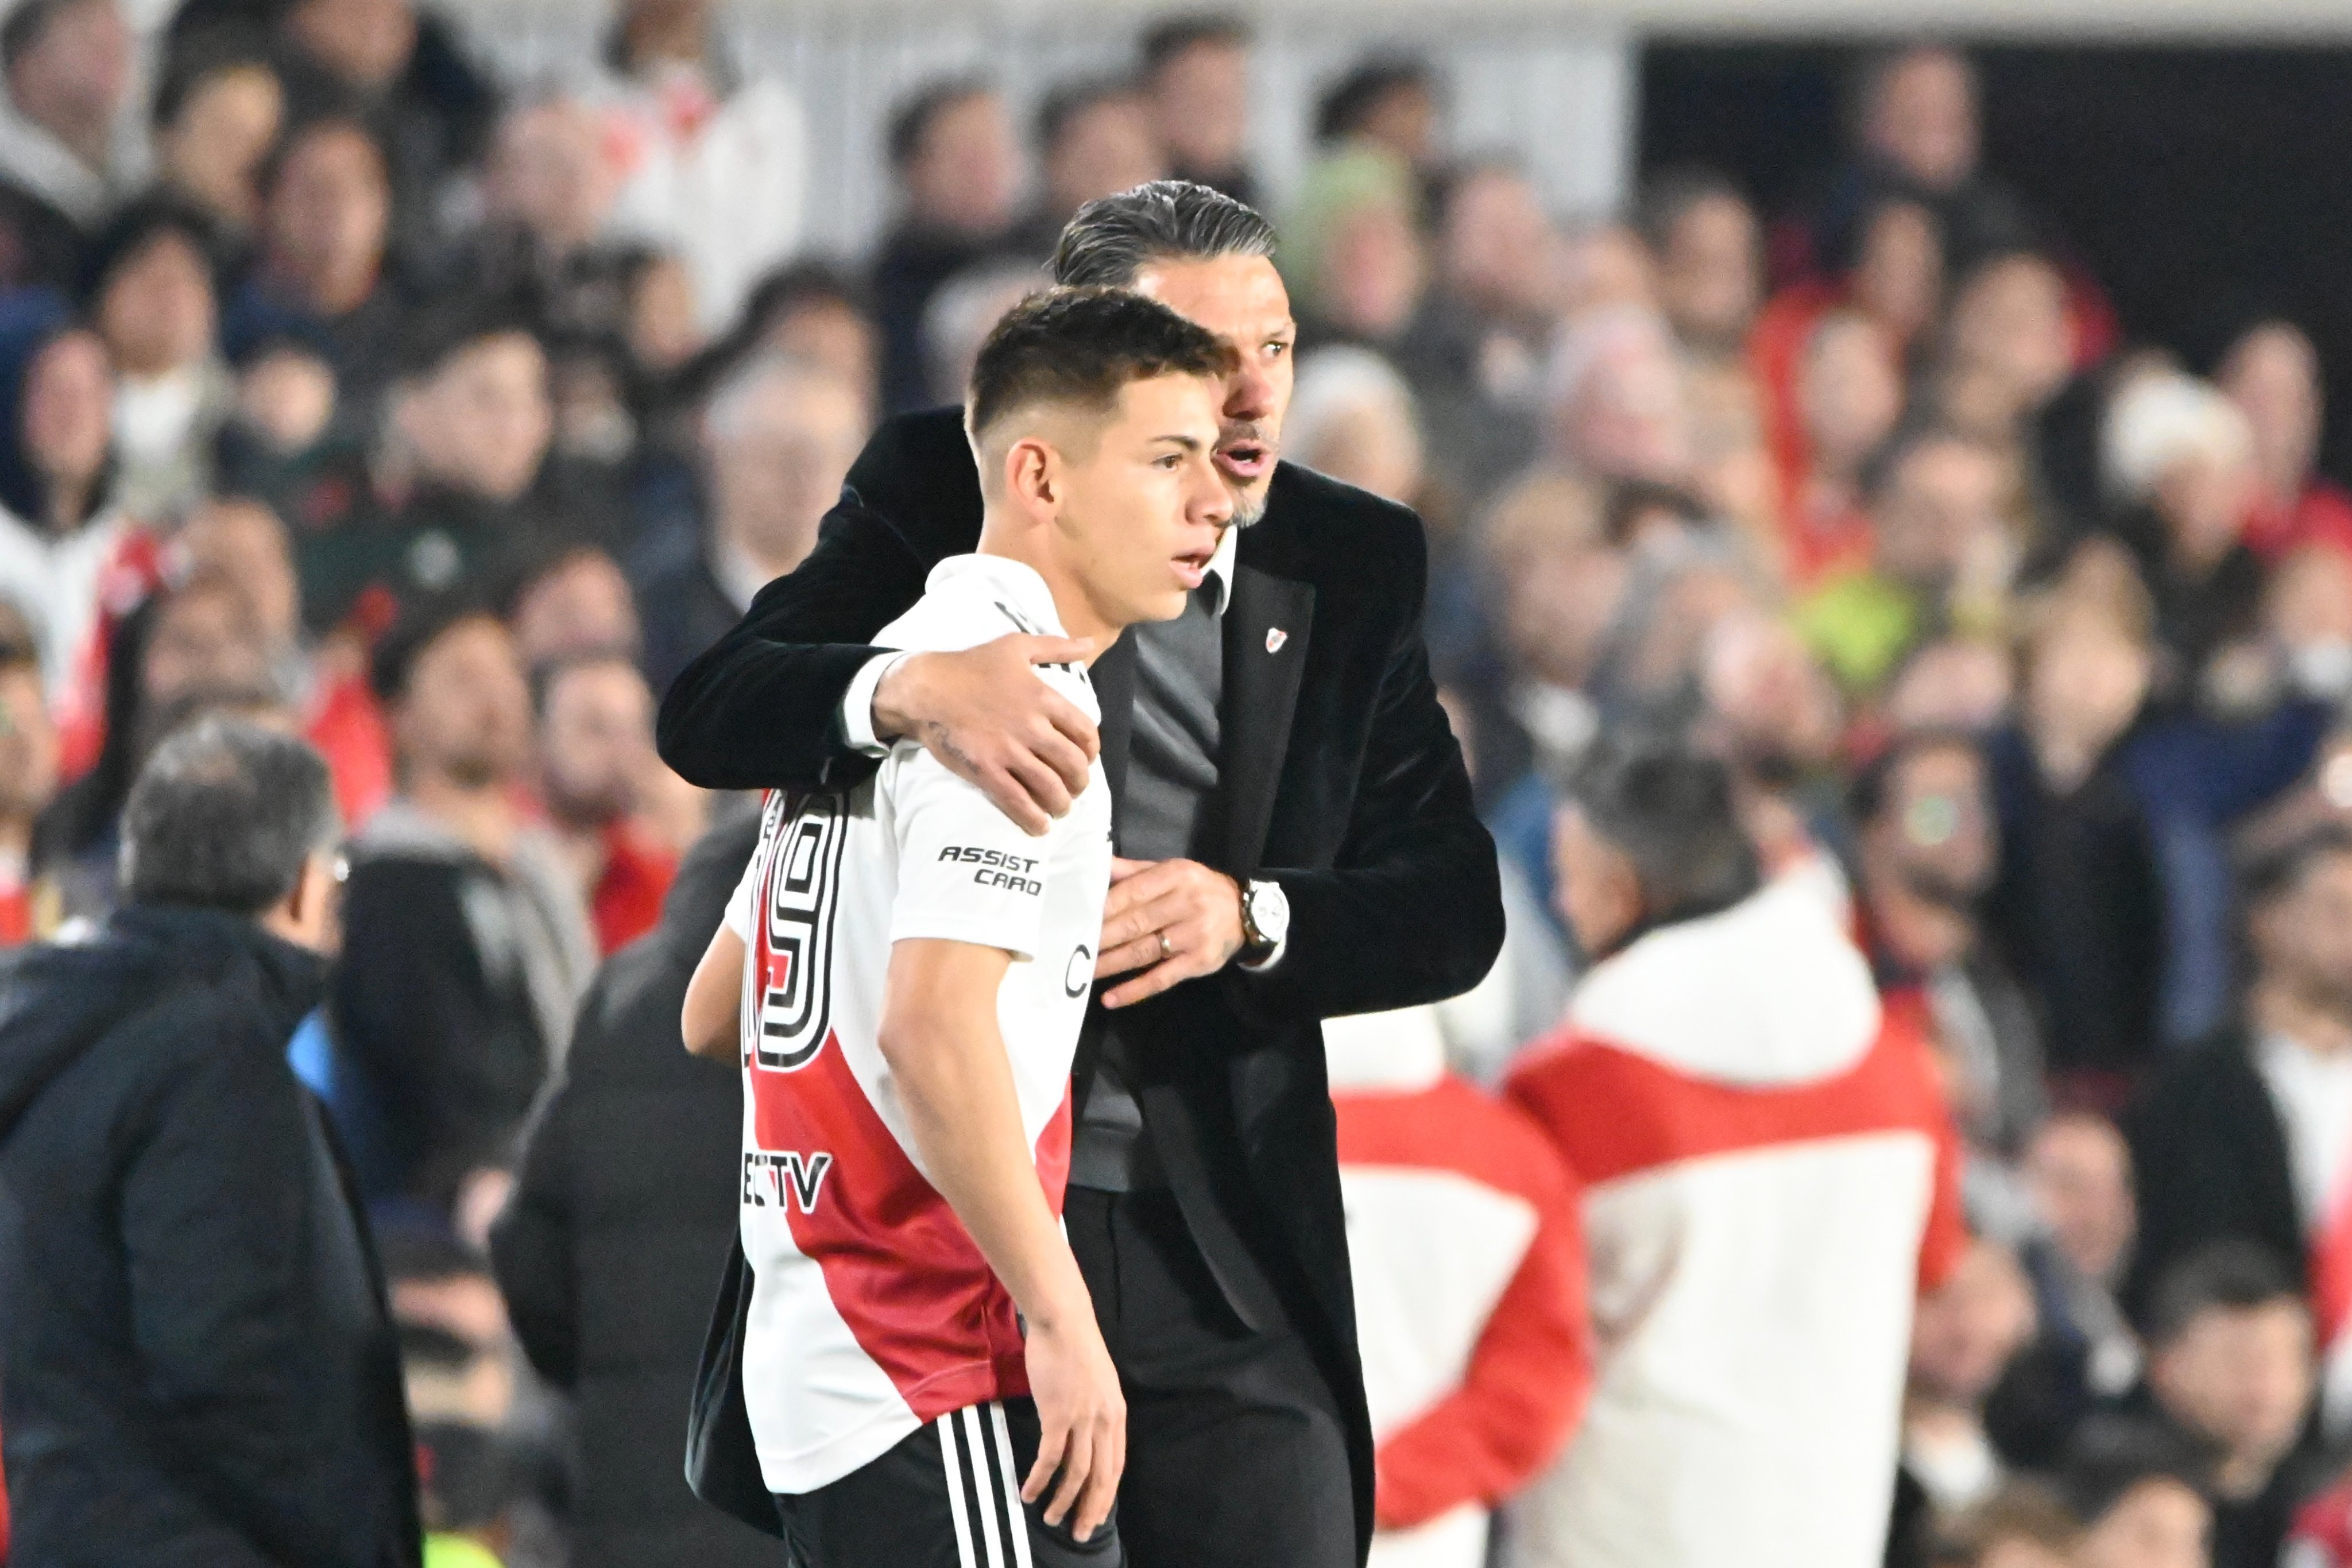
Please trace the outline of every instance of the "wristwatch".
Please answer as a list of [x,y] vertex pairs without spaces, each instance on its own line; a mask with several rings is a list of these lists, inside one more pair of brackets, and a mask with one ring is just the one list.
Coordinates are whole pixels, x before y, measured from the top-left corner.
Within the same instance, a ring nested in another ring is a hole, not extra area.
[[1241,885],[1241,913],[1244,941],[1237,957],[1244,967],[1257,967],[1270,961],[1278,952],[1286,937],[1291,914],[1286,892],[1277,882],[1254,880]]

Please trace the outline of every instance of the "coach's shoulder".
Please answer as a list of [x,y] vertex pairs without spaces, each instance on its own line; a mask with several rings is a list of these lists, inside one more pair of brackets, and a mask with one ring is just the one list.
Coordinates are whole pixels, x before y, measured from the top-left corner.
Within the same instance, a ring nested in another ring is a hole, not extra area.
[[980,506],[977,472],[964,432],[961,407],[953,405],[888,416],[878,425],[845,476],[845,498],[899,521],[909,516],[937,516],[952,509],[968,508],[977,516]]
[[1270,543],[1280,542],[1293,570],[1318,579],[1418,584],[1426,569],[1426,542],[1423,522],[1411,508],[1297,464],[1284,463],[1278,467],[1270,488],[1265,519]]

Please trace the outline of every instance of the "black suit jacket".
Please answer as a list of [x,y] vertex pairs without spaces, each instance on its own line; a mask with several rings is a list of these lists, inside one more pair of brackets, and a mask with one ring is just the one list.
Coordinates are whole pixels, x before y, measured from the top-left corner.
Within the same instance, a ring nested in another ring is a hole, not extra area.
[[[1320,1019],[1442,999],[1477,983],[1498,952],[1503,926],[1494,847],[1475,815],[1461,756],[1437,700],[1420,632],[1427,560],[1419,521],[1408,510],[1286,463],[1273,478],[1265,518],[1242,533],[1223,631],[1223,774],[1202,858],[1230,874],[1279,881],[1294,914],[1286,954],[1268,974],[1225,973],[1181,986],[1122,1015],[1119,1030],[1139,1102],[1193,1235],[1245,1320],[1279,1313],[1301,1331],[1348,1413],[1361,1542],[1370,1540],[1372,1475]],[[860,456],[809,560],[762,591],[740,626],[688,668],[666,696],[659,724],[662,755],[688,779],[710,788],[849,788],[876,766],[843,745],[835,715],[851,678],[877,652],[866,640],[919,599],[932,564],[976,545],[982,504],[958,410],[906,415],[886,423]],[[1124,643],[1097,663],[1107,773],[1116,799],[1123,782],[1133,663]],[[1234,1259],[1244,1249],[1283,1300],[1254,1301]],[[724,1366],[707,1365],[706,1406],[716,1411],[729,1396]],[[713,1422],[698,1423],[697,1453],[707,1470],[719,1465]]]
[[2229,1029],[2169,1064],[2129,1117],[2126,1125],[2138,1191],[2139,1232],[2125,1293],[2126,1308],[2143,1324],[2154,1289],[2168,1267],[2211,1242],[2226,1239],[2251,1240],[2273,1253],[2293,1280],[2305,1281],[2307,1267],[2304,1225],[2294,1186],[2284,1127],[2242,1029]]

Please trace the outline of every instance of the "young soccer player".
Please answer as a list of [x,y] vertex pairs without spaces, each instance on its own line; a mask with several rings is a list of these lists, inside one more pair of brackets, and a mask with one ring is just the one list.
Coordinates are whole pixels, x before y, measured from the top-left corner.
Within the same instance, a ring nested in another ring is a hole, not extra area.
[[[870,780],[845,792],[768,799],[760,849],[688,990],[683,1022],[688,1047],[712,1055],[740,1049],[746,1083],[740,1236],[754,1278],[740,1379],[762,1472],[798,1557],[814,1568],[1006,1568],[1120,1563],[1111,1510],[1124,1458],[1124,1401],[1084,1283],[1057,1222],[1069,1152],[1071,1064],[1091,985],[1111,856],[1109,793],[1099,765],[1068,814],[1033,839],[913,740],[898,743]],[[1158,303],[1123,291],[1061,289],[1032,298],[1008,314],[979,353],[966,409],[986,506],[979,551],[936,566],[922,601],[877,639],[880,646],[950,652],[1016,632],[1067,639],[1066,662],[1037,670],[1092,719],[1100,717],[1084,666],[1129,623],[1177,616],[1224,543],[1234,501],[1212,463],[1231,350]]]

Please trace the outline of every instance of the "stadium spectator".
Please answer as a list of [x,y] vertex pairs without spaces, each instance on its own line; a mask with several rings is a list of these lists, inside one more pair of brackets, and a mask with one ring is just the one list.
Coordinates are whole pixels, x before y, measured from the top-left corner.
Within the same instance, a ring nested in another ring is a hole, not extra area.
[[[398,601],[446,592],[503,570],[554,537],[553,497],[539,487],[553,433],[545,350],[522,316],[494,303],[484,308],[463,304],[417,323],[401,355],[404,372],[390,396],[387,421],[410,488],[404,497],[301,538],[302,595],[315,623],[331,624],[342,619],[369,590],[387,591]],[[574,514],[560,520],[594,538],[593,518]]]
[[2232,402],[2205,382],[2159,371],[2134,377],[2116,392],[2108,405],[2101,443],[2108,488],[2121,510],[2116,531],[2135,555],[2156,605],[2156,632],[2166,661],[2162,673],[2169,695],[2214,704],[2215,658],[2256,634],[2264,583],[2262,561],[2240,538],[2258,484],[2250,426]]
[[654,926],[677,867],[674,857],[649,838],[635,820],[646,801],[652,774],[659,766],[653,746],[653,697],[629,655],[617,651],[601,654],[576,654],[537,674],[541,795],[586,904],[601,952],[608,956]]
[[610,218],[618,183],[605,143],[606,124],[590,107],[575,99],[551,97],[514,108],[501,121],[483,166],[481,225],[437,267],[446,286],[492,295],[537,288],[550,320],[578,329],[615,332],[623,326],[625,307],[618,277],[625,253],[598,245]]
[[1921,44],[1895,48],[1865,62],[1856,76],[1852,129],[1853,162],[1835,182],[1823,216],[1832,226],[1841,214],[1883,192],[1895,191],[1928,205],[1960,266],[2029,235],[2031,224],[2015,196],[1981,170],[1981,126],[1976,76],[1965,54],[1943,45]]
[[513,1156],[513,1138],[569,1035],[574,1006],[593,965],[594,942],[574,876],[551,833],[529,823],[517,800],[530,746],[530,694],[509,632],[487,612],[461,601],[415,608],[375,651],[374,679],[394,736],[400,790],[353,843],[343,959],[332,1001],[338,1047],[355,1090],[349,1113],[355,1153],[373,1197],[409,1196],[447,1211],[488,1172],[501,1172]]
[[215,345],[218,311],[211,227],[201,215],[167,199],[144,199],[126,208],[91,241],[82,289],[89,315],[118,374],[113,408],[115,501],[132,516],[159,522],[178,517],[210,491],[214,439],[235,405],[235,382]]
[[1708,170],[1673,172],[1652,182],[1643,192],[1640,215],[1643,236],[1655,258],[1660,305],[1684,350],[1700,363],[1723,363],[1738,359],[1763,299],[1763,257],[1759,222],[1745,195],[1727,178]]
[[127,570],[134,573],[147,549],[142,530],[113,503],[111,413],[115,387],[112,367],[102,340],[92,331],[67,328],[37,342],[24,361],[11,439],[0,447],[0,591],[33,620],[51,694],[64,722],[89,725],[95,718],[104,591]]
[[1878,325],[1859,311],[1841,308],[1821,316],[1808,337],[1796,370],[1794,393],[1802,444],[1778,472],[1784,571],[1792,588],[1801,591],[1837,573],[1864,565],[1869,559],[1874,534],[1863,495],[1863,475],[1871,458],[1880,452],[1903,412],[1904,388],[1894,346]]
[[679,256],[686,263],[697,319],[712,335],[732,320],[762,276],[792,256],[802,243],[810,180],[808,134],[798,98],[776,77],[746,72],[719,37],[713,0],[618,0],[592,97],[615,123],[607,146],[618,144],[622,183],[614,200],[612,225]]
[[136,74],[133,37],[118,0],[30,0],[13,8],[0,30],[0,77],[5,77],[5,100],[0,103],[0,279],[11,284],[70,287],[79,268],[81,247],[117,206],[136,193],[148,177],[150,154],[143,118],[132,101]]
[[[688,856],[654,933],[605,965],[583,999],[562,1079],[532,1121],[514,1198],[491,1233],[492,1259],[519,1336],[539,1375],[571,1399],[579,1448],[571,1543],[580,1568],[613,1568],[655,1557],[683,1556],[708,1568],[750,1568],[776,1562],[775,1544],[697,1500],[679,1474],[691,1384],[709,1309],[709,1280],[728,1251],[738,1224],[740,1086],[735,1068],[698,1060],[680,1049],[678,1020],[688,978],[755,844],[758,821],[748,813],[716,830]],[[626,1160],[611,1157],[622,1143],[637,1153]]]
[[1247,162],[1250,136],[1250,37],[1245,24],[1235,16],[1195,16],[1174,17],[1152,26],[1140,39],[1139,79],[1151,107],[1155,128],[1175,177],[1209,186],[1249,206],[1262,206],[1258,183]]
[[645,674],[656,691],[665,689],[685,665],[734,624],[761,588],[793,569],[815,545],[818,523],[838,497],[840,484],[866,434],[867,409],[853,386],[819,368],[795,362],[772,351],[751,359],[719,385],[704,415],[702,439],[707,517],[700,538],[670,543],[667,559],[655,561],[638,579],[646,624]]
[[632,590],[613,558],[593,546],[580,545],[559,549],[534,560],[517,584],[503,611],[527,670],[540,671],[569,660],[593,654],[616,653],[634,661],[642,648],[642,636]]
[[[1412,390],[1387,360],[1365,349],[1342,346],[1319,350],[1302,360],[1286,427],[1287,446],[1295,461],[1402,505],[1417,506],[1424,500],[1424,454]],[[1424,507],[1424,521],[1436,531],[1451,519],[1430,519]]]
[[[2310,1282],[2319,1343],[2334,1356],[2352,1295],[2352,1238],[2342,1200],[2347,1175],[2344,1104],[2352,1104],[2352,955],[2342,917],[2352,914],[2352,832],[2324,823],[2267,853],[2252,866],[2244,883],[2245,922],[2252,970],[2241,1019],[2167,1069],[2131,1123],[2133,1154],[2140,1182],[2141,1236],[2132,1268],[2131,1299],[2142,1312],[2152,1312],[2160,1279],[2208,1244],[2226,1238],[2260,1245],[2289,1278]],[[2331,1425],[2343,1420],[2347,1390],[2331,1363],[2326,1400]]]
[[2303,1443],[2314,1386],[2312,1317],[2292,1275],[2253,1242],[2223,1242],[2180,1259],[2158,1278],[2149,1302],[2147,1385],[2157,1406],[2180,1431],[2212,1452],[2213,1568],[2266,1568],[2276,1563],[2295,1509],[2315,1479]]
[[1961,1254],[1958,1152],[1925,1046],[1883,1017],[1866,967],[1811,883],[1798,878],[1763,885],[1723,766],[1674,747],[1604,742],[1580,769],[1557,827],[1561,904],[1593,965],[1577,987],[1564,1028],[1515,1069],[1509,1092],[1557,1140],[1583,1191],[1600,1354],[1597,1389],[1579,1437],[1514,1511],[1513,1561],[1523,1564],[1858,1563],[1877,1561],[1886,1537],[1900,1437],[1897,1418],[1915,1291],[1942,1284]]
[[2108,1419],[2092,1424],[2076,1442],[2062,1472],[2061,1488],[2085,1530],[2074,1561],[2076,1568],[2212,1568],[2209,1544],[2214,1512],[2209,1495],[2210,1462],[2200,1448],[2174,1431],[2139,1420]]
[[1525,1116],[1448,1072],[1437,1009],[1428,1008],[1328,1020],[1324,1029],[1348,1212],[1352,1278],[1376,1448],[1375,1531],[1369,1562],[1378,1568],[1479,1568],[1486,1560],[1489,1512],[1549,1463],[1572,1431],[1591,1386],[1592,1357],[1576,1195],[1549,1141]]
[[[2144,599],[2121,591],[2110,599],[2078,590],[2050,601],[2027,635],[2018,728],[1994,740],[1992,750],[2002,844],[2002,872],[1988,910],[1994,929],[2042,1009],[2053,1069],[2127,1072],[2149,1060],[2157,1038],[2163,895],[2155,846],[2118,754],[2146,699],[2152,669]],[[2124,1085],[2111,1082],[2103,1097],[2112,1106],[2124,1096]]]
[[2243,541],[2267,560],[2274,560],[2308,544],[2320,543],[2352,551],[2352,497],[2315,471],[2326,402],[2320,363],[2309,336],[2291,322],[2273,319],[2256,321],[2239,335],[2223,353],[2213,377],[2244,418],[2252,439],[2257,493],[2242,529]]
[[2074,371],[2076,330],[2069,313],[2064,280],[2054,265],[2038,252],[2011,248],[1992,254],[1958,276],[1937,344],[1939,360],[1920,396],[1937,416],[2009,454],[2034,486],[2046,480],[2034,420],[2067,384]]
[[[475,68],[452,25],[409,0],[289,0],[276,18],[290,109],[298,120],[326,112],[357,112],[380,129],[400,206],[423,220],[444,181],[478,162],[496,117],[496,88]],[[197,0],[174,20],[184,35],[202,16],[205,0]]]
[[838,267],[824,262],[802,262],[781,270],[763,282],[747,306],[736,340],[746,352],[762,348],[828,370],[860,393],[869,417],[878,407],[879,342],[869,303],[862,288]]
[[1986,633],[2000,631],[2016,558],[2001,508],[2011,476],[1998,452],[1963,434],[1931,427],[1901,438],[1877,455],[1860,477],[1867,553],[1861,561],[1830,571],[1799,604],[1796,618],[1820,657],[1848,692],[1864,696],[1876,693],[1907,653],[1923,642],[1953,632]]
[[921,335],[924,345],[927,402],[942,406],[961,401],[981,349],[993,327],[1012,307],[1044,286],[1047,275],[1027,257],[1007,253],[982,260],[956,274],[933,293],[923,313]]
[[211,722],[168,741],[142,772],[125,813],[122,908],[90,943],[37,946],[11,961],[6,988],[26,1002],[0,1030],[0,1168],[16,1195],[0,1260],[7,1282],[6,1454],[17,1561],[287,1561],[369,1568],[420,1563],[415,1484],[393,1328],[369,1236],[326,1124],[286,1064],[286,1042],[323,994],[334,925],[337,825],[325,765],[299,741],[235,723]]
[[1937,1050],[1955,1121],[1973,1149],[1995,1163],[2016,1160],[2048,1111],[2039,1024],[2028,995],[1985,934],[1978,913],[1999,864],[1999,837],[1983,757],[1974,740],[1956,731],[1900,736],[1854,779],[1849,803],[1854,836],[1858,925],[1886,1007],[1908,1019]]
[[240,260],[250,246],[262,212],[261,174],[286,120],[286,93],[274,63],[261,40],[226,29],[190,47],[169,61],[156,90],[152,110],[158,185],[205,214],[219,231],[229,256]]
[[1404,163],[1421,180],[1435,172],[1439,162],[1442,105],[1437,83],[1430,68],[1420,60],[1393,56],[1367,60],[1337,78],[1318,97],[1314,110],[1313,132],[1318,145],[1328,148],[1356,140],[1381,149]]
[[1432,278],[1417,319],[1394,347],[1393,357],[1419,395],[1423,425],[1438,478],[1465,506],[1476,506],[1534,455],[1538,445],[1541,373],[1555,325],[1559,239],[1531,183],[1522,172],[1502,162],[1482,162],[1459,169],[1439,183],[1433,203]]
[[1153,121],[1150,106],[1139,89],[1125,78],[1102,78],[1071,83],[1048,93],[1037,112],[1034,126],[1035,156],[1041,182],[1037,206],[1019,228],[1017,248],[1042,257],[1051,256],[1064,226],[1086,203],[1169,175],[1168,159]]
[[884,410],[899,413],[930,404],[922,326],[925,309],[940,287],[963,269],[1008,244],[1023,179],[1022,151],[1003,96],[978,78],[951,78],[921,88],[894,112],[888,131],[887,154],[900,193],[900,208],[893,227],[879,246],[871,271],[874,308],[882,340],[881,388]]
[[368,128],[357,120],[327,116],[291,127],[273,156],[265,183],[259,248],[251,273],[223,315],[222,334],[230,355],[240,358],[274,339],[291,336],[321,350],[337,374],[340,392],[364,413],[388,379],[409,310],[388,256],[394,212],[384,151]]
[[1694,455],[1685,381],[1665,319],[1645,307],[1625,304],[1601,308],[1570,320],[1547,371],[1550,453],[1568,470],[1604,482],[1638,481],[1676,486],[1690,479]]
[[2062,1112],[2035,1128],[2018,1166],[2029,1212],[2006,1222],[2024,1227],[2018,1251],[2034,1288],[2040,1332],[2034,1343],[2010,1368],[1988,1414],[1999,1448],[2020,1465],[2053,1469],[2082,1423],[2100,1408],[2114,1406],[2138,1383],[2144,1359],[2117,1297],[2136,1236],[2137,1211],[2129,1150],[2115,1124],[2095,1113]]
[[135,776],[151,752],[167,735],[211,706],[224,706],[247,717],[265,710],[282,717],[283,695],[275,687],[270,651],[249,598],[239,583],[200,572],[149,595],[114,629],[104,673],[104,727],[94,762],[60,794],[40,827],[39,869],[58,884],[60,917],[97,916],[112,905],[121,812]]
[[391,741],[382,710],[368,683],[363,655],[351,638],[339,638],[313,650],[304,643],[299,583],[286,529],[266,503],[226,493],[198,507],[174,537],[169,549],[192,576],[217,575],[243,589],[275,670],[274,683],[299,709],[303,732],[330,765],[344,824],[352,832],[361,829],[393,791]]
[[1948,1525],[1996,1496],[2008,1470],[1986,1427],[1986,1403],[2011,1361],[2033,1337],[2036,1327],[2033,1294],[2015,1255],[1999,1241],[1980,1238],[1970,1244],[1947,1281],[1921,1297],[1913,1322],[1907,1383],[1903,1402],[1903,1469],[1923,1490],[1934,1516]]
[[33,829],[54,796],[58,783],[58,753],[54,726],[49,719],[37,654],[20,618],[7,625],[8,615],[0,612],[0,948],[15,947],[47,933],[54,914],[44,915],[32,873]]
[[1298,312],[1302,342],[1307,347],[1350,342],[1384,348],[1396,342],[1412,320],[1425,282],[1426,267],[1420,239],[1419,188],[1407,163],[1383,148],[1357,141],[1328,153],[1310,168],[1284,225],[1281,252],[1283,274]]

